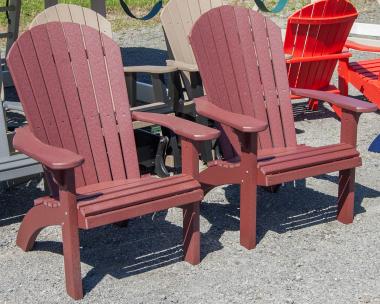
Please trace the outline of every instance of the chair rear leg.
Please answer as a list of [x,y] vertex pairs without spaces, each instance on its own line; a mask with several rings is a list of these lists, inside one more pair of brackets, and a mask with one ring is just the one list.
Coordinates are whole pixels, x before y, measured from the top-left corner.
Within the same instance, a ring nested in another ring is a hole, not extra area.
[[345,224],[353,223],[354,211],[354,198],[355,194],[354,190],[355,182],[355,168],[350,169],[339,171],[339,179],[338,202],[338,207],[337,220]]
[[256,184],[250,183],[250,178],[243,180],[240,186],[240,244],[247,249],[254,249],[256,246],[256,214],[257,192],[257,188]]
[[184,260],[193,265],[196,265],[200,263],[200,203],[198,202],[183,207],[183,242]]
[[23,251],[29,251],[33,248],[36,238],[43,228],[50,226],[57,225],[61,223],[62,215],[61,217],[62,211],[58,208],[51,208],[42,204],[34,207],[26,214],[22,222],[18,232],[16,243]]
[[311,111],[318,111],[319,105],[319,101],[315,99],[309,99],[308,104],[308,109]]

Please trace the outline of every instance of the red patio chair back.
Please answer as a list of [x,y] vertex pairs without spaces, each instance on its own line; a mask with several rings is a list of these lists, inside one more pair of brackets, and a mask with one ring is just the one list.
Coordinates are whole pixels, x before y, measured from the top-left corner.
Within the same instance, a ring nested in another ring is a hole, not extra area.
[[[77,24],[54,22],[34,27],[19,38],[13,46],[8,59],[9,66],[30,126],[34,134],[43,142],[58,147],[62,147],[82,155],[85,159],[84,164],[75,171],[77,187],[101,182],[140,177],[128,98],[122,67],[120,52],[119,48],[110,38],[91,28]],[[99,56],[104,60],[98,60]]]
[[[280,29],[270,20],[254,11],[239,7],[225,6],[212,10],[200,18],[194,26],[190,38],[209,101],[226,110],[237,113],[251,116],[268,123],[270,127],[264,131],[259,133],[259,149],[264,149],[291,147],[296,145],[296,137],[287,76]],[[221,125],[224,132],[221,142],[224,157],[228,159],[239,154],[240,144],[236,134],[226,126]]]
[[326,60],[321,56],[341,53],[352,26],[358,15],[356,8],[347,0],[322,0],[306,6],[294,13],[288,20],[284,48],[286,54],[290,54],[293,58],[306,57],[315,57],[315,60],[309,62],[295,63],[288,64],[289,85],[292,87],[312,89],[326,89],[329,87],[331,78],[337,63],[337,59],[332,59]]

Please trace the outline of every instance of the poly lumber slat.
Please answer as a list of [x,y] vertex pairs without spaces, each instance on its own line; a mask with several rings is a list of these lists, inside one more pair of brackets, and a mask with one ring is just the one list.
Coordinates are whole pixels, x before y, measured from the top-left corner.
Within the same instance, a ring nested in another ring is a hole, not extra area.
[[95,15],[94,18],[96,23],[91,24],[90,22],[86,22],[84,14],[84,8],[72,5],[67,5],[72,22],[77,23],[83,25],[85,24],[92,27],[96,28],[97,22],[96,18],[96,14],[94,11]]
[[132,218],[166,209],[173,207],[178,207],[202,200],[203,196],[203,191],[199,189],[199,190],[192,191],[184,194],[175,195],[161,199],[147,202],[147,203],[136,205],[129,207],[97,215],[86,217],[79,217],[79,224],[81,228],[88,229],[97,227],[108,224],[122,221],[128,218]]
[[296,136],[295,129],[293,113],[292,109],[289,105],[290,103],[290,99],[289,94],[290,90],[288,82],[288,78],[286,76],[286,66],[284,56],[282,49],[281,30],[271,22],[267,22],[268,37],[270,48],[272,61],[273,65],[273,69],[278,96],[278,99],[281,117],[282,127],[284,135],[285,142],[285,146],[296,146]]
[[272,141],[274,147],[281,147],[285,146],[284,136],[281,123],[281,119],[276,90],[271,58],[268,47],[268,36],[266,28],[267,28],[266,23],[272,21],[268,20],[265,20],[263,16],[250,11],[252,27],[257,54],[259,68],[262,81],[263,91],[265,97],[268,119],[270,126],[270,130]]
[[12,75],[18,75],[14,82],[18,89],[18,96],[25,106],[23,107],[27,117],[33,117],[33,121],[29,120],[28,122],[37,138],[44,142],[48,142],[47,134],[46,133],[42,118],[38,109],[37,103],[28,77],[22,57],[19,49],[19,45],[17,40],[14,44],[12,48],[12,62],[8,65]]
[[[78,152],[73,133],[74,131],[70,121],[68,112],[63,94],[57,69],[54,63],[54,59],[48,32],[46,27],[34,27],[31,31],[33,42],[40,65],[41,71],[43,75],[47,75],[44,79],[53,114],[56,122],[60,138],[61,138],[62,146],[74,152],[78,153]],[[84,178],[82,168],[76,168],[76,173],[77,183],[80,185],[84,184]],[[50,36],[55,35],[54,31],[50,32]],[[62,34],[60,38],[64,38]]]
[[20,47],[21,53],[33,92],[41,117],[43,117],[43,123],[49,144],[59,147],[63,146],[62,145],[53,111],[48,96],[44,79],[39,65],[37,55],[32,40],[31,33],[29,32],[17,41]]
[[94,29],[87,27],[82,29],[84,41],[86,46],[88,59],[93,86],[101,123],[103,130],[104,141],[106,146],[107,154],[112,176],[115,179],[122,179],[126,178],[125,172],[123,164],[123,160],[118,131],[111,92],[110,89],[107,69],[105,64],[105,60],[98,60],[103,57],[103,47],[99,31],[94,32]]
[[328,163],[303,168],[287,172],[279,173],[258,178],[266,181],[262,184],[269,185],[275,185],[286,182],[303,179],[308,177],[317,176],[323,174],[359,167],[363,164],[360,157],[355,157],[353,158],[345,159],[336,161],[332,164]]
[[77,148],[78,153],[84,157],[85,161],[82,166],[85,182],[85,184],[92,184],[98,182],[97,175],[95,168],[94,158],[92,153],[84,117],[82,112],[81,101],[79,96],[75,78],[71,65],[68,47],[65,40],[65,35],[63,29],[62,24],[57,22],[58,23],[49,23],[46,27],[48,30],[51,46],[57,69],[59,75],[60,83],[70,118],[71,126],[76,128],[73,133]]
[[[66,22],[73,22],[72,16],[68,5],[66,4],[59,4],[55,7],[57,12],[58,16],[59,19],[55,21]],[[51,19],[50,21],[52,21]],[[82,22],[81,24],[83,24]]]
[[[250,18],[248,11],[244,10],[235,10],[237,25],[239,29],[240,39],[240,45],[243,55],[246,72],[247,81],[249,86],[250,95],[250,99],[242,102],[250,102],[254,109],[254,116],[258,119],[264,122],[268,122],[268,120],[263,95],[261,90],[257,89],[257,85],[261,83],[260,75],[257,63],[257,57],[250,24],[245,20]],[[259,144],[262,149],[268,148],[272,148],[272,142],[269,128],[259,134]]]
[[334,144],[326,146],[318,147],[312,147],[298,148],[291,153],[286,154],[282,155],[274,155],[274,158],[261,162],[257,165],[260,167],[271,165],[279,164],[285,162],[297,160],[313,156],[316,156],[328,153],[340,151],[353,149],[352,146],[345,144]]
[[86,49],[83,43],[82,31],[80,25],[71,23],[65,23],[63,24],[72,63],[72,66],[75,77],[81,103],[82,109],[86,124],[86,128],[89,138],[97,172],[98,180],[103,181],[111,180],[111,175],[107,153],[104,141],[103,132],[97,106],[91,75],[89,68]]
[[135,192],[129,195],[126,193],[120,193],[120,195],[113,198],[111,197],[107,197],[107,200],[96,202],[93,204],[82,207],[82,201],[78,205],[79,209],[83,216],[86,217],[104,213],[144,203],[153,200],[166,198],[175,195],[179,194],[183,194],[187,192],[195,190],[200,189],[199,184],[193,180],[193,181],[187,183],[179,184],[168,187],[164,187],[160,189],[156,189],[150,190],[147,186],[146,188],[150,192],[144,192],[144,186],[139,192],[137,188]]
[[353,148],[345,150],[340,150],[335,152],[331,152],[313,156],[308,156],[296,160],[286,161],[279,163],[271,165],[262,166],[261,170],[265,174],[272,174],[286,171],[293,170],[325,163],[331,163],[332,167],[334,167],[334,162],[343,159],[347,159],[359,156],[359,153]]
[[[116,111],[116,116],[122,150],[122,154],[126,169],[127,177],[130,178],[135,178],[139,176],[139,172],[137,154],[136,148],[134,144],[134,135],[132,125],[132,120],[129,108],[128,93],[125,84],[123,71],[119,68],[122,64],[120,50],[111,38],[103,36],[103,43],[108,75],[110,82],[110,88],[112,92],[113,104]],[[115,165],[118,166],[117,162]]]

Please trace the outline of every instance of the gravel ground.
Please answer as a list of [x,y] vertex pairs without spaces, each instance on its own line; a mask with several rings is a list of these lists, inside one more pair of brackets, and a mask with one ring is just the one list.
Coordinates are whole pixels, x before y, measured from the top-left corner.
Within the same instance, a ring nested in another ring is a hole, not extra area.
[[[355,219],[353,225],[343,225],[335,221],[337,186],[337,174],[330,174],[284,185],[278,193],[272,194],[259,190],[258,197],[258,247],[249,252],[239,245],[239,192],[237,186],[225,186],[217,188],[207,195],[201,207],[202,263],[195,267],[181,261],[181,212],[175,209],[132,220],[126,229],[112,225],[88,231],[81,232],[81,246],[82,274],[86,296],[80,303],[380,303],[380,154],[368,152],[368,146],[380,131],[380,113],[362,115],[359,130],[358,150],[362,153],[363,165],[357,172]],[[60,231],[58,227],[46,228],[40,235],[34,251],[25,253],[15,246],[15,239],[22,216],[32,205],[32,200],[44,193],[37,181],[32,179],[29,183],[0,193],[0,303],[72,303],[64,289],[63,263]],[[339,122],[327,107],[321,107],[320,112],[304,113],[305,102],[299,101],[295,107],[298,142],[316,146],[339,142]],[[118,33],[117,38],[131,58],[128,64],[156,64],[164,61],[166,55],[164,39],[159,27]],[[143,50],[149,50],[151,62],[141,62]],[[362,98],[355,90],[350,94]]]

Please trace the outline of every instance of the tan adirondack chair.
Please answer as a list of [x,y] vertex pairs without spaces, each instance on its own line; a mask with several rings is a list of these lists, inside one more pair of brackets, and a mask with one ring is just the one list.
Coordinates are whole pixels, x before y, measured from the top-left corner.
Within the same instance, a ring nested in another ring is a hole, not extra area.
[[166,63],[170,66],[175,66],[181,73],[182,84],[189,100],[203,95],[204,93],[202,84],[193,52],[188,40],[188,36],[194,23],[203,14],[212,9],[223,5],[222,0],[171,0],[163,9],[160,18],[164,31],[170,58]]
[[[165,97],[164,90],[164,74],[168,74],[171,79],[170,84],[175,83],[174,79],[176,75],[177,68],[170,66],[147,66],[128,66],[124,68],[128,89],[129,99],[133,110],[152,112],[165,113],[173,112],[173,104],[176,99],[175,91],[170,87],[169,92],[174,94]],[[37,25],[53,21],[68,22],[72,22],[89,26],[98,30],[111,38],[113,36],[111,24],[105,17],[88,8],[71,4],[57,4],[46,9],[36,16],[30,25],[31,28]],[[146,73],[151,75],[154,95],[154,101],[151,103],[143,103],[136,98],[136,78],[137,73]]]

